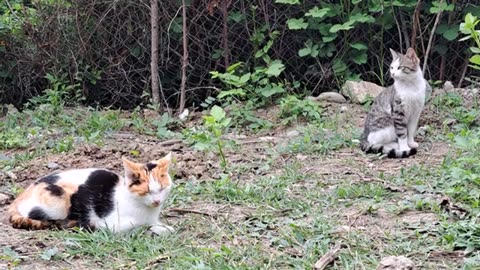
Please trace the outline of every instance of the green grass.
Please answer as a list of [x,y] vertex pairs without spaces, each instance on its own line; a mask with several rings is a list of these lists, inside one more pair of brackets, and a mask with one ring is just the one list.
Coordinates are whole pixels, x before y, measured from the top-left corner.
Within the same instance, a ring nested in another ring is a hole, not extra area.
[[[321,117],[296,130],[301,134],[274,145],[259,144],[265,151],[258,153],[242,143],[226,151],[226,157],[233,153],[244,155],[254,162],[230,163],[224,168],[205,165],[205,170],[213,177],[192,181],[175,178],[176,185],[166,205],[164,219],[177,230],[174,234],[159,236],[148,235],[144,227],[125,235],[117,235],[101,230],[92,233],[80,230],[47,232],[42,241],[47,245],[40,253],[26,257],[8,249],[3,250],[0,257],[14,264],[26,264],[30,260],[45,260],[55,262],[71,262],[79,260],[93,268],[116,269],[311,269],[315,262],[333,246],[342,243],[344,247],[330,269],[375,269],[382,257],[393,255],[403,255],[413,260],[419,269],[478,269],[480,258],[480,130],[471,125],[470,111],[458,111],[461,125],[438,132],[426,141],[433,144],[438,139],[451,145],[452,149],[435,167],[427,160],[428,154],[420,152],[414,161],[384,160],[380,157],[366,156],[354,153],[359,134],[355,124],[344,116]],[[22,113],[11,115],[0,126],[0,146],[13,152],[12,159],[0,161],[3,172],[28,166],[31,159],[37,156],[70,151],[80,143],[88,142],[101,145],[106,134],[127,128],[133,129],[136,133],[164,139],[173,135],[165,131],[172,125],[178,125],[174,120],[162,115],[155,123],[150,123],[136,111],[126,120],[119,111],[100,111],[81,109],[51,117],[52,108],[40,107]],[[465,216],[460,216],[438,204],[441,197],[448,197],[454,205],[466,210]],[[447,97],[437,102],[450,112],[459,107],[457,97]],[[452,259],[437,252],[452,253],[457,250],[466,250],[465,258]],[[196,209],[199,213],[177,213],[170,208],[183,208]],[[25,145],[36,145],[35,151],[25,151]],[[218,159],[209,157],[208,161],[215,165]],[[16,183],[9,183],[11,190],[17,189]],[[201,157],[205,152],[190,152]],[[339,151],[349,155],[336,155]]]

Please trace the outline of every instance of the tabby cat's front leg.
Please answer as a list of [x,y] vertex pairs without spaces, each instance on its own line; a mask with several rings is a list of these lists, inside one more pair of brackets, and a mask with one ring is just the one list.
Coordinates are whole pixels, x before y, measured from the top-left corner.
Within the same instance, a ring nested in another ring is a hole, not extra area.
[[393,109],[392,116],[394,121],[394,125],[395,131],[397,138],[399,147],[399,151],[409,151],[410,149],[409,144],[408,146],[407,129],[407,119],[405,115],[404,105],[403,107],[402,101],[399,97],[395,97],[395,99],[393,105]]
[[413,148],[417,148],[419,146],[417,142],[414,141],[414,139],[416,132],[418,121],[418,117],[416,120],[412,120],[409,124],[408,122],[408,128],[407,132],[408,142],[409,147]]
[[156,222],[156,223],[150,226],[149,230],[158,235],[162,235],[168,233],[172,233],[174,232],[174,228],[170,226],[164,224],[160,222]]

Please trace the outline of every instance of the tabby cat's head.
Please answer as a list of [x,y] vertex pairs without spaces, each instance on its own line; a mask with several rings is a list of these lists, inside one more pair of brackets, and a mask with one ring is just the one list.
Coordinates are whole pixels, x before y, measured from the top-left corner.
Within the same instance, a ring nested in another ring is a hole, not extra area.
[[125,158],[123,158],[123,162],[125,173],[126,183],[130,192],[140,198],[143,202],[145,204],[152,207],[157,207],[165,201],[170,191],[172,185],[172,181],[169,172],[169,168],[171,161],[171,152],[164,157],[156,161],[149,162],[145,164],[132,162]]
[[416,76],[421,72],[419,59],[416,54],[413,48],[409,48],[405,55],[397,52],[391,49],[390,50],[392,57],[392,62],[390,66],[390,73],[392,77],[396,80],[408,80]]

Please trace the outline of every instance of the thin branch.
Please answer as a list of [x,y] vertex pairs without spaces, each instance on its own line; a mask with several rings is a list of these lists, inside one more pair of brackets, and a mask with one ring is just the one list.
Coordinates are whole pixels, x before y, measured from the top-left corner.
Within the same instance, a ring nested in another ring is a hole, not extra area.
[[399,12],[401,24],[402,26],[402,30],[403,36],[404,34],[406,48],[404,49],[410,48],[411,43],[410,42],[408,38],[409,36],[407,30],[408,26],[407,28],[406,22],[404,16],[404,15],[401,10]]
[[423,67],[423,73],[425,74],[426,69],[428,60],[428,57],[430,52],[434,37],[435,31],[440,21],[442,13],[444,12],[440,11],[439,11],[436,16],[436,17],[429,39],[426,51],[425,52]]
[[416,49],[416,39],[417,31],[420,25],[419,25],[420,7],[421,9],[422,0],[418,0],[417,4],[415,8],[414,14],[412,20],[413,23],[412,24],[413,26],[411,38],[411,45],[413,49]]
[[184,111],[185,103],[185,99],[186,77],[186,72],[188,64],[188,49],[187,44],[188,46],[187,30],[186,7],[185,0],[182,0],[182,35],[183,47],[182,68],[181,82],[180,89],[180,100],[179,113],[182,113]]
[[151,83],[152,89],[151,89],[153,101],[154,105],[158,106],[158,108],[161,112],[163,109],[163,104],[160,100],[159,85],[158,60],[159,55],[158,52],[159,39],[158,36],[158,16],[159,12],[158,7],[158,0],[151,0]]

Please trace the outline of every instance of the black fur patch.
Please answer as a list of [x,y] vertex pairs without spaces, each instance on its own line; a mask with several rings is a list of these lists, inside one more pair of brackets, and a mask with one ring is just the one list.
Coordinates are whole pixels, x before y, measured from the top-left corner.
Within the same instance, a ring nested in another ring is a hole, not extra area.
[[39,207],[35,207],[33,208],[32,208],[28,215],[28,216],[30,219],[39,220],[50,220],[50,217]]
[[392,149],[388,152],[387,157],[390,158],[396,158],[396,153],[395,149]]
[[154,169],[156,166],[157,168],[157,164],[153,163],[147,163],[146,166],[147,170],[150,171]]
[[97,170],[92,172],[85,183],[79,186],[78,191],[71,196],[71,207],[67,219],[74,220],[78,220],[79,226],[85,227],[89,227],[89,214],[92,209],[98,217],[102,218],[105,217],[112,211],[114,206],[113,197],[114,189],[119,181],[119,176],[111,171],[103,170]]
[[51,195],[59,197],[61,197],[65,192],[63,188],[54,184],[50,184],[45,187],[45,189],[48,191],[50,191]]
[[415,155],[417,152],[417,148],[411,148],[410,152],[410,156]]
[[60,178],[57,173],[53,173],[53,174],[48,175],[41,178],[36,181],[35,184],[44,183],[48,183],[46,184],[52,185],[56,183],[59,179]]
[[403,151],[402,154],[402,158],[407,158],[409,156],[409,152],[411,151]]

